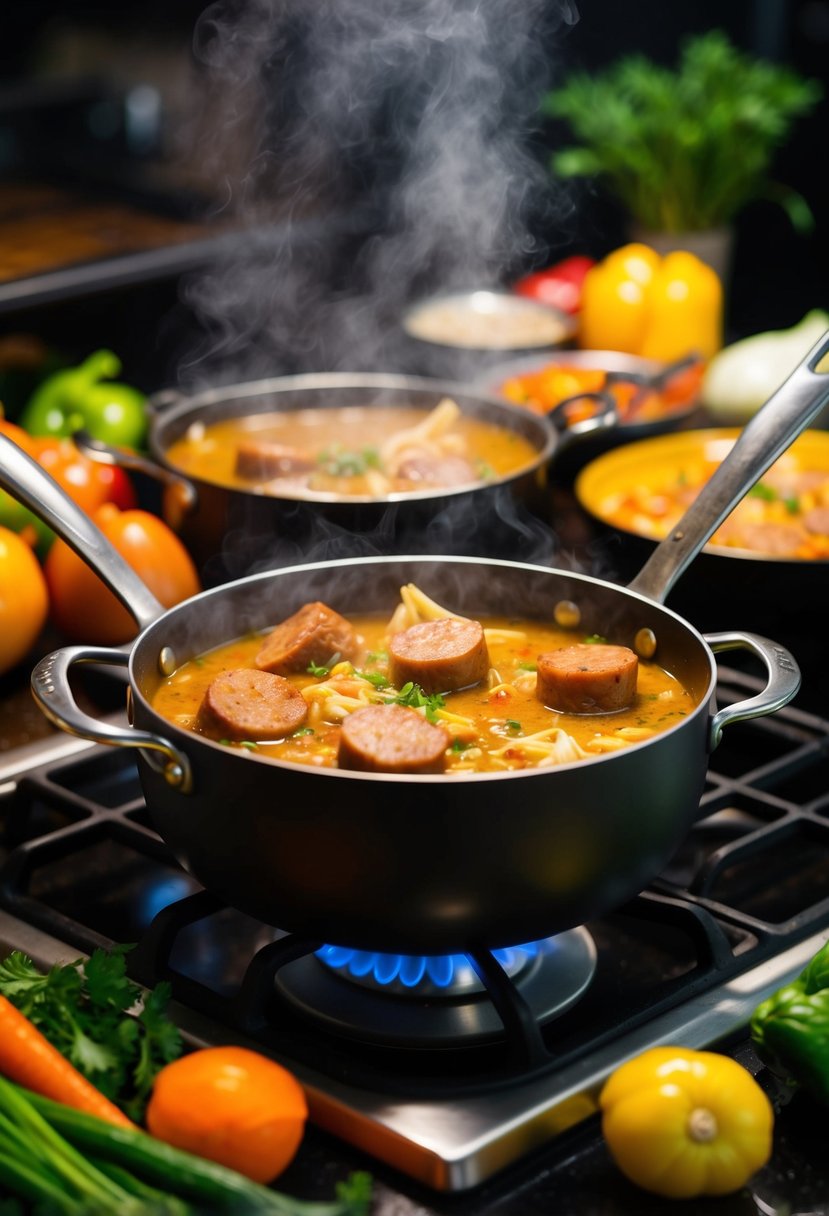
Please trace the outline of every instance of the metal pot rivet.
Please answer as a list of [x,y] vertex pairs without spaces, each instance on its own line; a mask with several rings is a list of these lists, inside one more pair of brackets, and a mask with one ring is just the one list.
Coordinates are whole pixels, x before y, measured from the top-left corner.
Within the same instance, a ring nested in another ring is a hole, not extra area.
[[656,651],[657,647],[657,640],[654,631],[646,627],[639,630],[636,635],[634,641],[634,650],[640,658],[647,659],[652,658]]
[[177,667],[175,655],[171,647],[165,645],[161,650],[158,657],[158,666],[161,673],[166,676],[173,674]]
[[579,608],[574,602],[565,600],[558,603],[555,606],[553,615],[556,622],[561,628],[575,628],[580,624],[581,618],[581,613]]

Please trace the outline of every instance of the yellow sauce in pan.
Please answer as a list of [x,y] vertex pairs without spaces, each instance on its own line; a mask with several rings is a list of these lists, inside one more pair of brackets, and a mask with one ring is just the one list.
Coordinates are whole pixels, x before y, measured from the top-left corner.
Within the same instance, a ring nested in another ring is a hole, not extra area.
[[[165,451],[168,462],[183,473],[214,484],[265,494],[309,498],[319,495],[383,497],[387,495],[441,489],[430,483],[417,484],[397,477],[382,463],[383,446],[405,431],[425,423],[431,411],[412,408],[368,405],[333,408],[324,407],[263,413],[206,424],[196,423]],[[513,430],[461,414],[444,435],[426,438],[423,447],[437,454],[457,455],[468,461],[472,469],[471,485],[496,481],[535,464],[539,452],[530,441]],[[253,483],[237,474],[236,465],[238,444],[252,441],[281,444],[309,455],[316,466],[310,471]]]
[[[555,713],[535,696],[535,660],[541,653],[587,640],[584,636],[539,623],[502,618],[484,620],[491,668],[487,683],[428,700],[418,711],[447,730],[451,741],[447,756],[447,772],[514,770],[585,759],[632,745],[675,725],[696,707],[693,696],[671,675],[652,662],[640,661],[636,699],[631,707],[611,714],[579,715]],[[362,705],[390,701],[402,692],[388,685],[387,618],[349,616],[361,639],[361,650],[354,663],[335,662],[331,668],[290,676],[310,705],[306,725],[285,740],[254,743],[226,743],[228,747],[296,763],[335,767],[340,724],[345,714]],[[199,731],[198,711],[208,685],[222,671],[253,666],[265,634],[241,638],[184,664],[159,687],[152,701],[156,712],[180,728]]]

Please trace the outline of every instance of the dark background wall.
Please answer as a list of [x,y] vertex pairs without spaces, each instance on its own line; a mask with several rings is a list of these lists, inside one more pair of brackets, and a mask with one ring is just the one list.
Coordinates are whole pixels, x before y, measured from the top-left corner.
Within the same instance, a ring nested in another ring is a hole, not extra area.
[[[30,0],[25,4],[6,6],[0,43],[0,188],[2,184],[5,120],[35,103],[43,78],[55,79],[55,46],[68,55],[69,69],[80,77],[97,72],[115,89],[157,70],[175,106],[178,75],[191,68],[194,26],[207,6],[200,0],[122,0],[118,3],[67,3],[63,0]],[[723,28],[738,46],[820,79],[829,94],[829,0],[630,0],[578,0],[578,19],[571,24],[560,21],[571,0],[549,0],[550,67],[559,81],[570,69],[601,69],[634,49],[664,64],[674,64],[683,38],[713,28]],[[773,176],[804,194],[816,218],[815,230],[808,236],[794,233],[785,214],[771,202],[758,199],[738,216],[733,278],[728,291],[727,337],[795,324],[810,307],[829,307],[829,175],[826,171],[829,123],[829,100],[826,96],[812,115],[797,123],[791,139],[775,161]],[[596,188],[581,191],[576,209],[565,222],[553,225],[539,212],[535,242],[516,271],[581,251],[598,256],[627,239],[624,218],[612,201]],[[379,167],[371,165],[372,154],[381,146],[389,173],[389,145],[369,130],[363,148],[354,148],[355,171],[348,188],[382,200]],[[287,73],[272,112],[290,124],[289,106],[303,100]],[[543,160],[564,133],[549,122],[533,135],[536,155]],[[144,324],[150,329],[165,312],[166,297],[158,288],[146,307]],[[234,3],[225,0],[220,12],[232,18]],[[127,48],[123,60],[109,54],[112,47]],[[172,289],[168,294],[171,310],[181,307]],[[29,136],[21,143],[33,148],[38,138]],[[62,120],[53,112],[49,129]],[[161,50],[156,60],[151,52],[155,43]],[[107,309],[95,306],[104,321]],[[540,38],[548,36],[541,21]]]

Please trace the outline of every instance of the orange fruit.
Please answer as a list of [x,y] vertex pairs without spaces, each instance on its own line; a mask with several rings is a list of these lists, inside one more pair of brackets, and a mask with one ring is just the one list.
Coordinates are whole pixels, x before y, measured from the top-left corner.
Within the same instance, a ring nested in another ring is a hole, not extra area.
[[24,659],[35,642],[46,621],[49,606],[47,585],[39,563],[28,544],[13,531],[0,526],[0,674],[7,672]]
[[302,1139],[308,1108],[302,1087],[290,1072],[272,1060],[247,1048],[229,1046],[198,1049],[168,1064],[158,1072],[146,1113],[146,1125],[153,1136],[174,1146],[219,1163],[263,1184],[272,1181],[292,1161]]

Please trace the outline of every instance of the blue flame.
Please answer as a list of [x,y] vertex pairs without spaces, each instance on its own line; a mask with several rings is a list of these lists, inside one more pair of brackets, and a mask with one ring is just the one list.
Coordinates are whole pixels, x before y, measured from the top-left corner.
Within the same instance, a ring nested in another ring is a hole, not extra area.
[[[380,986],[388,986],[396,983],[412,990],[425,982],[439,989],[449,988],[458,975],[468,975],[473,971],[468,958],[462,954],[431,956],[376,953],[326,944],[316,952],[317,957],[334,970],[343,971],[358,979],[370,978]],[[533,942],[524,945],[494,950],[492,955],[509,973],[537,955],[542,943]]]

